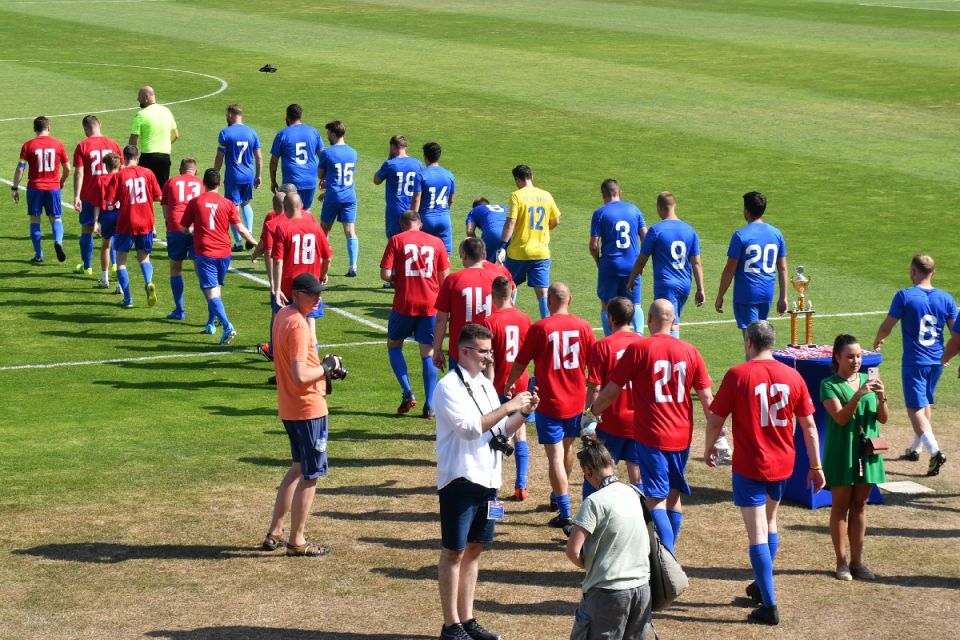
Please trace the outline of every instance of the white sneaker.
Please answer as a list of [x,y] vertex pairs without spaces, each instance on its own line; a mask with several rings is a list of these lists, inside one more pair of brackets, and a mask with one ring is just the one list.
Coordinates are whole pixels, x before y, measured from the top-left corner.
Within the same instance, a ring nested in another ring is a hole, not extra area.
[[728,466],[732,464],[732,450],[728,448],[717,448],[717,454],[716,465]]
[[121,295],[123,294],[123,290],[120,284],[118,283],[115,288],[114,293],[116,295]]
[[96,288],[101,289],[105,289],[109,288],[109,282],[105,281],[101,278],[97,280],[95,287]]

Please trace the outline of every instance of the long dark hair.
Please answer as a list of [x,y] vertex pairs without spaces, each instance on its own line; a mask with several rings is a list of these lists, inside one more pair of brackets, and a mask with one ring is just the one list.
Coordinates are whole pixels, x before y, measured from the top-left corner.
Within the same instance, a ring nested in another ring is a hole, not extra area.
[[577,453],[577,458],[581,465],[599,472],[615,464],[610,453],[604,445],[593,435],[584,435],[581,439],[582,445],[581,449]]
[[835,374],[838,370],[838,357],[844,348],[852,344],[859,344],[859,340],[854,336],[847,334],[840,334],[835,339],[833,347],[831,368]]

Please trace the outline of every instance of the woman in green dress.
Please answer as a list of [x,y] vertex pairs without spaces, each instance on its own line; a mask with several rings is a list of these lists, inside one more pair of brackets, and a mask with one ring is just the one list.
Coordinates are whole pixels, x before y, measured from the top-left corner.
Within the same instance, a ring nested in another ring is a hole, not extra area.
[[[830,532],[836,555],[836,577],[840,580],[872,580],[877,576],[863,564],[862,552],[866,531],[866,502],[874,484],[886,481],[882,455],[865,455],[862,439],[879,436],[879,424],[886,423],[888,417],[887,402],[883,383],[879,379],[869,380],[867,375],[860,373],[862,350],[856,338],[849,335],[841,335],[836,338],[833,349],[832,366],[835,373],[822,381],[820,392],[821,401],[828,415],[823,462],[825,478],[832,494],[832,507],[830,519]],[[846,540],[849,539],[849,561],[846,554]]]

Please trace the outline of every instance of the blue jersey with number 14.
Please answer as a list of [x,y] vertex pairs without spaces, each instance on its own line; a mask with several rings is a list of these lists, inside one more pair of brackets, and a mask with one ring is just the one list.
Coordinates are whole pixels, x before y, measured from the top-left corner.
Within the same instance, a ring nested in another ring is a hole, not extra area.
[[782,234],[775,226],[762,222],[752,222],[737,230],[732,236],[727,253],[728,258],[738,259],[738,263],[734,279],[734,292],[733,301],[737,304],[757,304],[768,303],[773,300],[777,273],[777,262],[779,258],[787,256],[785,242]]
[[641,245],[640,254],[651,257],[654,277],[654,298],[667,297],[668,292],[674,292],[683,297],[687,296],[690,290],[692,270],[690,260],[700,255],[699,238],[692,226],[685,222],[677,219],[666,219],[652,226],[648,231]]
[[315,189],[317,181],[318,157],[324,147],[320,134],[315,128],[301,123],[289,126],[279,131],[274,139],[271,150],[271,155],[281,158],[283,182],[293,184],[302,189]]
[[453,174],[448,170],[439,166],[429,166],[423,169],[420,178],[420,188],[421,196],[420,211],[421,217],[432,217],[449,216],[449,199],[455,192],[455,180]]
[[623,201],[612,201],[594,211],[591,224],[591,236],[600,238],[600,250],[601,254],[599,266],[601,272],[608,276],[629,276],[640,250],[639,231],[646,227],[642,212],[633,204]]
[[260,141],[256,132],[245,124],[233,124],[221,130],[218,139],[218,150],[224,154],[225,166],[223,183],[227,185],[240,185],[253,184],[255,177],[255,151],[260,150]]
[[420,176],[424,168],[420,161],[413,157],[406,156],[391,158],[384,162],[376,174],[379,179],[384,181],[385,189],[386,215],[397,217],[411,208],[413,194],[420,192]]
[[325,201],[329,200],[339,203],[351,203],[356,202],[356,193],[354,183],[354,173],[357,162],[357,152],[351,147],[345,144],[336,144],[326,148],[320,155],[320,165],[325,171],[324,176],[326,188]]
[[943,335],[947,321],[956,317],[958,308],[952,295],[938,289],[915,286],[898,291],[891,304],[888,315],[899,320],[901,325],[903,348],[902,366],[921,366],[940,365],[943,351]]

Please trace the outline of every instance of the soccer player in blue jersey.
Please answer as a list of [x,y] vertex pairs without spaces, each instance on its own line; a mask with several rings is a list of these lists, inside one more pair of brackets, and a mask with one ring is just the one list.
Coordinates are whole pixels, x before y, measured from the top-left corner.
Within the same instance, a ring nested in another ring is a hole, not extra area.
[[782,233],[777,228],[763,221],[767,200],[762,193],[754,191],[743,195],[744,206],[743,215],[747,223],[732,235],[727,254],[728,260],[723,272],[715,304],[716,311],[722,314],[724,296],[732,281],[734,285],[733,305],[735,320],[742,331],[755,320],[766,320],[774,293],[775,281],[779,282],[780,295],[777,301],[777,313],[782,314],[787,310],[787,251]]
[[591,223],[589,250],[598,268],[597,292],[601,305],[601,325],[606,336],[611,334],[607,313],[607,302],[618,296],[628,297],[633,302],[636,311],[632,320],[633,331],[643,334],[643,313],[640,307],[642,287],[640,277],[630,280],[630,272],[639,254],[640,246],[646,234],[646,225],[642,212],[634,205],[621,199],[622,192],[619,183],[612,178],[602,182],[600,191],[605,204],[594,212]]
[[703,273],[700,257],[699,237],[691,225],[680,220],[676,214],[676,200],[671,192],[661,192],[657,198],[657,211],[661,221],[649,229],[641,244],[640,254],[628,279],[628,284],[642,274],[648,260],[653,257],[654,299],[667,299],[673,304],[675,314],[671,335],[679,337],[680,316],[690,293],[691,274],[696,282],[695,304],[700,307],[704,302]]
[[466,237],[476,237],[476,229],[480,229],[482,239],[486,248],[487,260],[495,263],[497,249],[499,245],[503,228],[506,222],[507,210],[502,204],[491,204],[486,197],[480,197],[473,202],[472,208],[466,217]]
[[419,211],[421,197],[420,186],[420,177],[423,171],[423,167],[420,161],[407,155],[407,139],[402,135],[394,135],[389,141],[389,156],[376,173],[373,179],[375,185],[385,184],[385,199],[386,203],[385,220],[386,238],[391,238],[401,231],[399,221],[401,215],[408,210]]
[[957,313],[957,304],[951,295],[932,286],[932,280],[935,273],[935,262],[929,255],[917,254],[911,259],[910,276],[914,286],[900,290],[894,297],[887,316],[879,328],[874,341],[874,349],[878,351],[897,322],[901,322],[903,348],[902,369],[902,384],[908,416],[915,432],[913,444],[907,449],[904,458],[913,461],[919,460],[921,446],[926,446],[931,454],[927,475],[936,476],[947,458],[940,450],[931,425],[931,405],[935,403],[934,394],[943,369],[941,359],[943,355],[943,334],[953,329]]
[[[213,168],[219,172],[225,160],[226,168],[224,174],[224,195],[235,203],[240,210],[244,226],[248,229],[254,229],[254,214],[251,202],[253,198],[253,190],[259,188],[261,181],[261,173],[263,160],[259,136],[253,129],[242,123],[243,110],[239,104],[230,104],[226,110],[227,127],[221,130],[218,139],[218,147]],[[232,251],[243,251],[241,237],[236,229],[232,229],[234,243]]]
[[453,243],[453,235],[450,211],[453,205],[455,193],[455,180],[453,174],[445,168],[440,166],[439,161],[442,151],[441,146],[435,142],[428,142],[423,147],[423,153],[426,166],[420,175],[420,189],[421,195],[419,211],[423,226],[423,231],[441,239],[450,255],[452,255]]
[[286,111],[286,127],[278,132],[272,144],[270,165],[271,183],[271,191],[276,192],[280,186],[277,177],[278,164],[282,169],[283,182],[295,185],[306,211],[311,208],[316,192],[318,177],[319,155],[323,150],[324,146],[319,132],[314,128],[301,122],[303,109],[299,104],[290,104]]
[[322,205],[320,220],[321,227],[328,236],[333,223],[338,220],[342,223],[346,241],[349,267],[345,277],[355,277],[357,273],[357,264],[359,252],[359,241],[355,228],[357,205],[354,174],[358,158],[356,151],[344,142],[345,126],[340,120],[334,120],[324,125],[329,145],[321,154],[318,175],[325,188],[325,195]]

